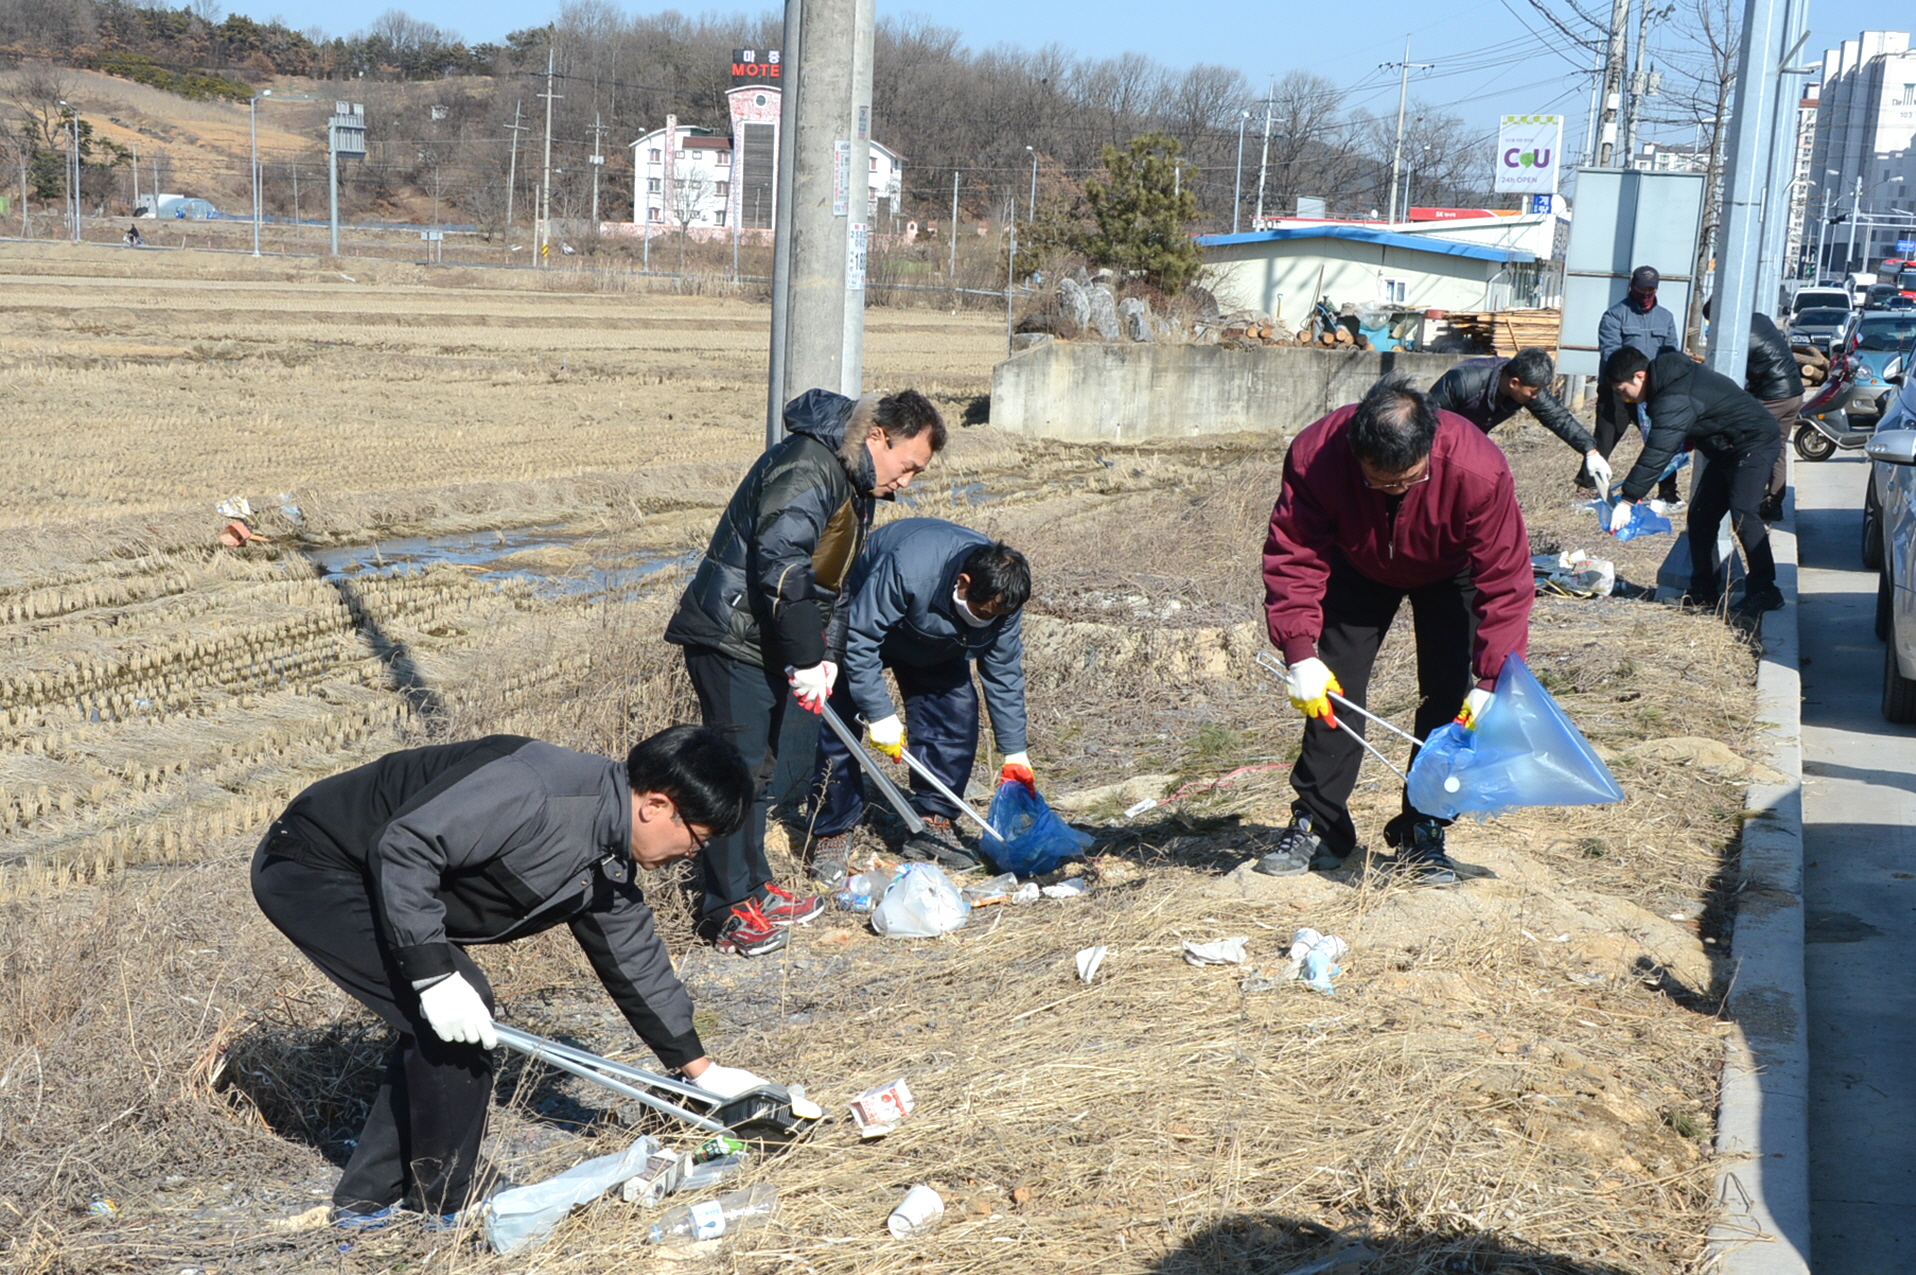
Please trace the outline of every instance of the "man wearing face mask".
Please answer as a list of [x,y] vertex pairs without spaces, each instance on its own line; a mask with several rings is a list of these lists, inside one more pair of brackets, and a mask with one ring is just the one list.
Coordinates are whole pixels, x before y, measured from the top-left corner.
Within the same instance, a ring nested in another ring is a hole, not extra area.
[[788,436],[762,454],[733,494],[665,632],[666,641],[680,645],[707,726],[727,729],[759,784],[752,813],[738,831],[714,838],[701,857],[702,926],[721,951],[756,957],[785,947],[790,926],[813,919],[824,906],[819,897],[791,892],[774,883],[763,845],[783,716],[790,701],[816,714],[833,690],[845,647],[842,589],[865,544],[878,499],[890,499],[927,467],[946,441],[946,427],[934,406],[916,391],[851,398],[816,388],[790,401],[783,414]]
[[[973,769],[978,739],[979,705],[971,674],[975,661],[997,744],[1005,759],[1000,779],[1036,784],[1028,763],[1020,614],[1032,584],[1024,555],[971,529],[936,519],[913,517],[879,527],[852,572],[843,682],[832,694],[833,709],[847,722],[863,718],[874,747],[896,759],[909,731],[912,754],[954,791],[962,793]],[[828,889],[844,881],[852,830],[864,813],[863,786],[858,763],[832,732],[820,731],[811,875]],[[914,773],[910,800],[928,827],[904,846],[906,858],[928,859],[959,870],[977,866],[978,858],[959,838],[953,821],[961,812]],[[905,702],[902,720],[888,693],[883,674],[890,668]]]
[[[1625,347],[1639,349],[1651,361],[1664,352],[1681,349],[1681,341],[1673,314],[1656,303],[1661,274],[1652,266],[1638,266],[1631,274],[1628,294],[1605,312],[1598,329],[1599,367],[1605,366],[1616,351]],[[1604,376],[1599,378],[1594,439],[1597,451],[1607,460],[1620,438],[1631,428],[1643,429],[1633,405],[1622,401]],[[1680,499],[1675,476],[1657,482],[1657,498],[1671,505]],[[1577,485],[1588,488],[1596,485],[1587,466],[1577,475]]]
[[661,1060],[717,1099],[734,1098],[765,1082],[750,1073],[711,1062],[694,1027],[692,1008],[637,884],[637,874],[695,854],[707,840],[738,827],[752,806],[752,777],[732,746],[714,730],[676,725],[637,744],[622,762],[505,734],[399,752],[313,784],[294,798],[264,836],[250,868],[254,896],[263,913],[327,977],[398,1032],[383,1080],[334,1196],[333,1224],[347,1230],[382,1229],[414,1211],[431,1227],[453,1227],[472,1198],[493,1078],[492,988],[466,947],[511,942],[565,924],[632,1028]]

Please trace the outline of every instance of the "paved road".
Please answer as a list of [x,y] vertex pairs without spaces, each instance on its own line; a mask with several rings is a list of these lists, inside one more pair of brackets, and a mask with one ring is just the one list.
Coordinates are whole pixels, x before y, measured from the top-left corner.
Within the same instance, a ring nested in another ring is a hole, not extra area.
[[1860,509],[1867,464],[1856,452],[1836,460],[1795,466],[1800,560],[1807,996],[1809,1012],[1812,1266],[1817,1275],[1878,1275],[1916,1271],[1916,728],[1890,726],[1880,717],[1883,647],[1873,636],[1876,574],[1863,570],[1859,554]]

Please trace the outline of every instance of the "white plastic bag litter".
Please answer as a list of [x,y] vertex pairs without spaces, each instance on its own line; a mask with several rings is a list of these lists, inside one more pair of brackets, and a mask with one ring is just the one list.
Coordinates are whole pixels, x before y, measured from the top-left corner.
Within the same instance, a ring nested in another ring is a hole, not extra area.
[[1235,936],[1201,944],[1185,940],[1182,945],[1182,955],[1187,962],[1195,966],[1240,964],[1244,962],[1248,936]]
[[906,865],[890,884],[872,914],[872,927],[878,934],[889,937],[934,937],[961,927],[966,923],[971,906],[941,869],[932,864],[915,863]]
[[651,1137],[641,1137],[623,1153],[594,1158],[541,1183],[506,1190],[491,1197],[484,1207],[485,1238],[495,1253],[504,1255],[524,1249],[544,1239],[573,1208],[586,1204],[618,1184],[641,1173],[650,1157],[661,1145]]

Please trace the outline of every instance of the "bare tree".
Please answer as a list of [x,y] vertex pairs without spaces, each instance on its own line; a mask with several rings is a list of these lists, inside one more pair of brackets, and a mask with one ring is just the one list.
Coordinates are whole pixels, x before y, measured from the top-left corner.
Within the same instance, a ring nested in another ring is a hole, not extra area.
[[701,176],[675,178],[667,186],[665,194],[666,210],[679,227],[678,273],[683,276],[686,244],[690,225],[699,218],[713,189],[711,181]]

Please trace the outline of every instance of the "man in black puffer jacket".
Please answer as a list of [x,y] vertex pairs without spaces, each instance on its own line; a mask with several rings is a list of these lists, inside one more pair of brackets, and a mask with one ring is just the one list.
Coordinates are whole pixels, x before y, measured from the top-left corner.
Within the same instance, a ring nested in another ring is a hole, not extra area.
[[[1791,435],[1805,396],[1799,367],[1789,341],[1768,315],[1755,311],[1751,318],[1744,388],[1762,403],[1776,420],[1785,440]],[[1767,523],[1780,519],[1787,482],[1786,450],[1779,448],[1760,513]],[[1704,303],[1703,316],[1710,318],[1714,298]]]
[[1709,462],[1693,483],[1687,526],[1692,563],[1690,601],[1714,608],[1722,594],[1716,551],[1716,529],[1727,512],[1746,558],[1746,589],[1737,610],[1753,614],[1779,608],[1784,600],[1776,585],[1776,567],[1759,508],[1782,440],[1777,423],[1764,406],[1737,383],[1675,351],[1650,360],[1640,350],[1624,346],[1603,365],[1602,376],[1623,403],[1645,405],[1650,431],[1638,460],[1625,479],[1612,516],[1612,532],[1628,524],[1632,504],[1647,495],[1672,457],[1688,442]]
[[824,905],[816,896],[793,894],[774,884],[763,846],[780,731],[789,698],[818,713],[831,693],[846,640],[840,594],[870,529],[876,499],[889,499],[927,466],[946,441],[945,425],[933,405],[916,391],[851,398],[814,388],[788,403],[783,416],[789,436],[762,454],[736,490],[664,635],[681,647],[707,725],[728,729],[758,784],[753,812],[737,832],[712,839],[701,858],[703,920],[721,950],[749,956],[776,951],[787,942],[787,927],[813,918]]
[[1586,458],[1586,473],[1593,475],[1599,490],[1607,494],[1613,476],[1609,464],[1589,433],[1551,391],[1555,365],[1547,352],[1539,348],[1525,348],[1509,359],[1493,357],[1465,360],[1454,365],[1433,384],[1428,394],[1432,406],[1464,417],[1487,434],[1522,409]]

